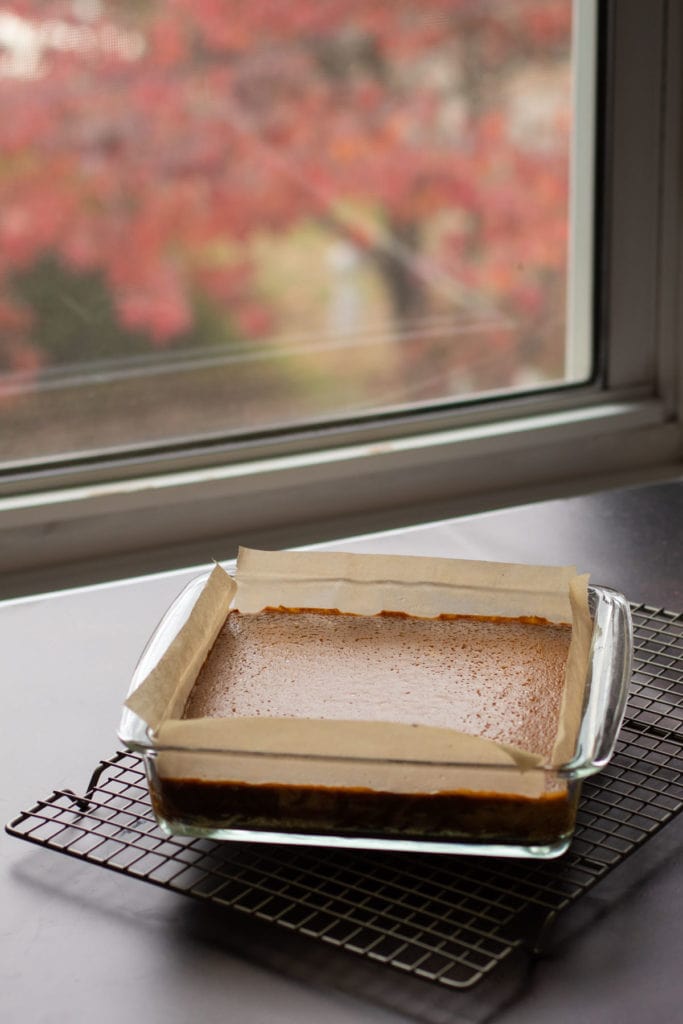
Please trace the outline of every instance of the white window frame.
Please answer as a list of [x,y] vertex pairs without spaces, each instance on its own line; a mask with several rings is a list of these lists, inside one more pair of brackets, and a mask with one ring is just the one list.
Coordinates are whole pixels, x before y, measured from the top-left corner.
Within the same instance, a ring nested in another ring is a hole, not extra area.
[[[0,597],[231,557],[239,543],[268,547],[294,545],[447,517],[471,511],[643,479],[669,476],[681,472],[681,159],[683,19],[677,0],[576,0],[579,30],[590,35],[599,14],[601,115],[598,125],[597,165],[589,136],[574,162],[574,235],[578,252],[588,248],[587,233],[595,225],[596,271],[578,267],[569,281],[575,309],[589,310],[595,281],[594,317],[570,321],[570,330],[597,334],[603,361],[595,380],[585,385],[404,416],[385,416],[370,422],[321,425],[314,430],[135,451],[40,463],[0,477]],[[576,102],[582,110],[592,94],[591,68],[582,67]],[[595,218],[580,215],[592,203],[594,182]]]

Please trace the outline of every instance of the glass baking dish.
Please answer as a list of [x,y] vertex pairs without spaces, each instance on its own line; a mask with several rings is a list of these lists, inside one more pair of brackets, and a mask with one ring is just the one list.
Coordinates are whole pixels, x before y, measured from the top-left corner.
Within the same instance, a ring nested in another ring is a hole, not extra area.
[[[624,714],[631,671],[632,628],[629,604],[622,595],[606,587],[590,586],[589,605],[594,624],[583,712],[574,757],[559,767],[520,768],[514,765],[491,765],[292,754],[272,752],[161,746],[145,722],[125,706],[118,734],[124,745],[143,756],[153,807],[161,828],[168,833],[230,840],[515,857],[547,858],[560,856],[568,848],[574,828],[582,780],[603,768],[611,758]],[[208,573],[191,581],[171,606],[148,643],[135,670],[129,690],[129,696],[156,665],[186,621],[207,580]],[[376,786],[358,785],[330,786],[315,780],[328,777],[335,768],[342,768],[345,780],[375,778]],[[495,789],[490,788],[493,771],[496,779]],[[250,776],[259,782],[243,782]]]

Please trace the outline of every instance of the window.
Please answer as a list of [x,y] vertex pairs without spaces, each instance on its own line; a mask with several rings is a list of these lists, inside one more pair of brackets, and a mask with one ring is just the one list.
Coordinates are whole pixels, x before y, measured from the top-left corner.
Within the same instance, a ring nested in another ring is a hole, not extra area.
[[674,459],[679,438],[674,370],[676,230],[678,12],[673,4],[655,3],[647,19],[632,1],[599,6],[591,0],[524,0],[520,2],[333,0],[315,4],[154,2],[141,6],[75,0],[49,7],[24,3],[0,12],[2,258],[0,262],[0,432],[4,470],[0,522],[9,568],[110,554],[121,568],[121,553],[173,549],[223,556],[235,537],[291,540],[353,530],[354,514],[383,523],[458,510],[464,498],[623,469]]
[[[591,371],[588,332],[567,332],[570,142],[591,176],[593,130],[591,76],[594,43],[585,23],[573,25],[571,0],[529,0],[488,3],[300,0],[294,12],[268,0],[252,3],[194,3],[25,5],[0,20],[3,60],[2,297],[5,402],[1,406],[3,459],[7,462],[191,437],[265,430],[587,380]],[[577,120],[572,96],[572,31],[588,98]],[[584,234],[576,251],[575,266],[591,267],[590,237]],[[590,221],[590,193],[580,194],[576,220]]]

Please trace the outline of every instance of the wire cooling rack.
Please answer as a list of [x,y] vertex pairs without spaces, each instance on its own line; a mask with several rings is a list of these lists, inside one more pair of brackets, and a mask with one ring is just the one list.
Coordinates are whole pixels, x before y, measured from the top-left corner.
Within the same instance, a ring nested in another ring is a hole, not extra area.
[[566,856],[554,861],[522,861],[228,843],[199,839],[166,837],[157,827],[150,805],[143,767],[138,756],[123,752],[99,763],[84,796],[58,790],[6,826],[11,835],[159,886],[238,911],[264,921],[448,989],[466,989],[476,984],[522,947],[534,948],[539,935],[557,913],[573,903],[658,831],[683,808],[683,615],[638,604],[632,607],[635,638],[634,672],[628,709],[613,761],[600,775],[584,784],[575,837]]

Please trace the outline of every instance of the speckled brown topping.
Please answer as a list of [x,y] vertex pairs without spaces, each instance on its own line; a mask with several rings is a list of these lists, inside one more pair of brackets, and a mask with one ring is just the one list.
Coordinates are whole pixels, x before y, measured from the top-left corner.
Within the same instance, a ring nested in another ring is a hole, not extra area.
[[571,630],[565,626],[531,624],[515,620],[492,621],[463,618],[440,620],[384,616],[373,617],[307,612],[268,611],[253,615],[230,614],[202,669],[185,707],[184,718],[262,716],[384,721],[447,727],[549,755],[555,738]]

